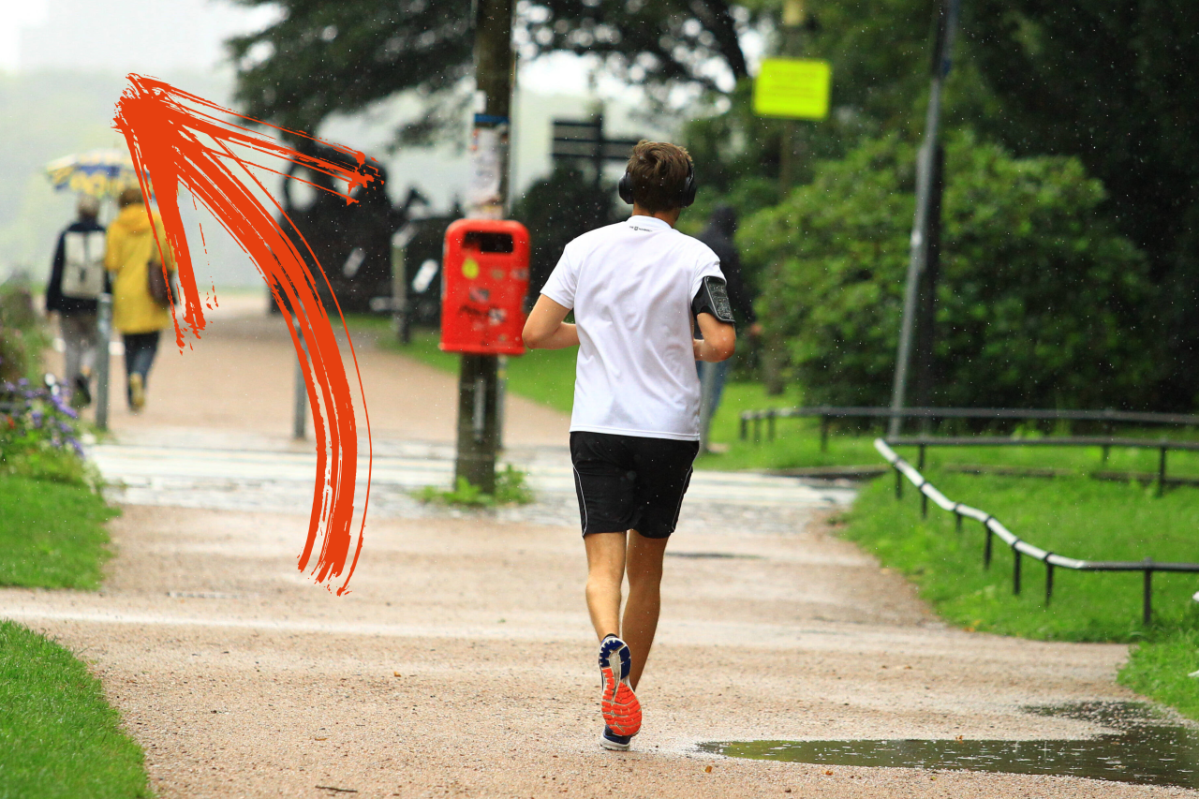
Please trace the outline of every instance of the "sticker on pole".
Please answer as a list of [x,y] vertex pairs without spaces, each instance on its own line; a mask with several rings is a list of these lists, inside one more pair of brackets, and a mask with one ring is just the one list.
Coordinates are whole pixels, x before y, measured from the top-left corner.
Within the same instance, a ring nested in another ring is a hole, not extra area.
[[831,65],[826,61],[806,59],[767,59],[762,62],[754,84],[753,106],[755,114],[760,116],[817,120],[826,118],[828,114],[831,79]]

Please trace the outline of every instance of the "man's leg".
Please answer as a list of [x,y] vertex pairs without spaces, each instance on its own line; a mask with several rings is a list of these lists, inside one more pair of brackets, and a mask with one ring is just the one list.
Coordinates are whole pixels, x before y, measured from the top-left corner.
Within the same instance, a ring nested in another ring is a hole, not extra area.
[[64,361],[63,390],[68,400],[76,388],[76,379],[81,372],[83,352],[85,343],[81,334],[78,317],[60,314],[59,320],[60,326],[60,333],[64,346]]
[[621,584],[624,576],[625,562],[626,533],[593,533],[585,536],[584,540],[588,562],[588,578],[586,586],[586,600],[593,625],[599,640],[610,634],[620,636],[620,623]]
[[589,610],[597,636],[600,640],[599,665],[602,680],[601,693],[601,711],[606,725],[600,743],[605,748],[623,751],[629,749],[631,738],[640,730],[642,719],[640,704],[629,682],[632,660],[631,648],[620,637],[620,618],[621,588],[625,565],[626,532],[614,533],[593,533],[584,537],[588,557],[589,573],[586,594]]
[[99,335],[97,314],[80,314],[77,318],[81,328],[80,332],[82,349],[80,356],[80,372],[85,376],[90,377],[94,370],[99,346]]
[[630,530],[627,549],[627,570],[629,582],[629,594],[625,609],[623,627],[623,638],[629,647],[631,656],[630,685],[636,689],[646,664],[656,632],[660,611],[660,587],[664,553],[669,538],[646,538],[635,530]]

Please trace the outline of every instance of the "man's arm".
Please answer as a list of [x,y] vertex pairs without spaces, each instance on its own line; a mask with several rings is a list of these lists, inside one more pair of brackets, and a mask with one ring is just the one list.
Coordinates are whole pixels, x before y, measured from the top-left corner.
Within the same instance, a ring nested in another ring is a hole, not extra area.
[[697,321],[703,339],[693,339],[694,355],[696,360],[708,362],[718,362],[726,360],[734,354],[735,348],[736,333],[733,325],[720,321],[710,313],[702,312],[697,315]]
[[525,345],[531,349],[558,349],[579,345],[579,340],[576,325],[563,322],[566,316],[571,310],[541,294],[527,319],[522,335]]

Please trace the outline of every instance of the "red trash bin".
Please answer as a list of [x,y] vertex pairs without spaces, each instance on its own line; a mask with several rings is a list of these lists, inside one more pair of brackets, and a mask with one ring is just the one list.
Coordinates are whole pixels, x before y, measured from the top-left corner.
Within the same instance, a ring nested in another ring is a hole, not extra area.
[[528,290],[530,249],[528,232],[520,222],[505,220],[463,219],[450,224],[445,235],[443,262],[441,334],[440,349],[449,352],[497,355],[520,355],[525,353],[522,336],[525,319],[524,302]]

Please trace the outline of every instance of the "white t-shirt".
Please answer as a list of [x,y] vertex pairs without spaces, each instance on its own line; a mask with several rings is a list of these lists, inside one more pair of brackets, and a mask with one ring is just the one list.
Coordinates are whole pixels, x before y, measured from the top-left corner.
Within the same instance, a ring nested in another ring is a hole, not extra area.
[[693,317],[690,305],[706,276],[723,277],[716,254],[704,244],[673,229],[668,223],[653,217],[637,215],[626,221],[590,231],[569,243],[541,293],[573,311],[580,339],[571,430],[679,440],[699,440],[700,387],[692,345]]

